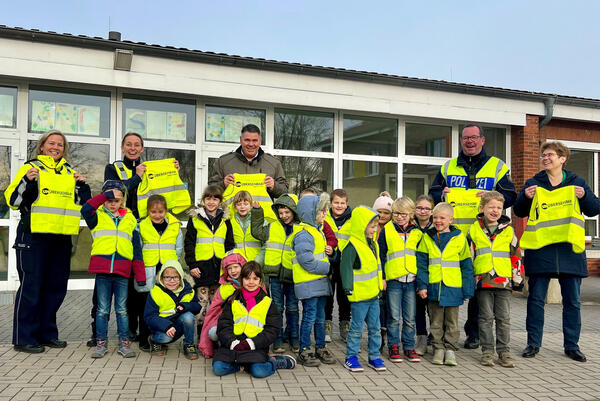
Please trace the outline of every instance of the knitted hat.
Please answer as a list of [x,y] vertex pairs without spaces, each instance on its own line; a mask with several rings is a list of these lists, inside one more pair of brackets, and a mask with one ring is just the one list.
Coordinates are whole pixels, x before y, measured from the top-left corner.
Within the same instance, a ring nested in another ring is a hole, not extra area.
[[223,270],[227,270],[226,269],[229,265],[236,264],[240,264],[238,265],[243,266],[247,263],[245,259],[242,255],[234,253],[231,253],[223,258],[222,261],[221,266]]
[[381,209],[387,210],[391,212],[392,210],[392,206],[393,200],[391,197],[385,196],[379,196],[375,201],[373,205],[373,210],[377,211]]
[[119,180],[108,180],[106,181],[105,181],[102,187],[102,192],[105,192],[114,189],[118,190],[125,195],[127,194],[127,187]]

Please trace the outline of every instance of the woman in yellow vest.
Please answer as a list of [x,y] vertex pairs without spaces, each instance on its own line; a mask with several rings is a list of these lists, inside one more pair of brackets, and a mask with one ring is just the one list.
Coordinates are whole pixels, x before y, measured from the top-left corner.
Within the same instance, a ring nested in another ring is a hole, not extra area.
[[[181,224],[177,218],[167,211],[167,203],[163,195],[151,195],[147,201],[148,216],[139,222],[139,230],[142,241],[142,252],[146,273],[147,281],[144,287],[135,286],[139,300],[147,299],[148,293],[154,286],[154,278],[165,262],[171,260],[178,260],[183,250],[183,235],[181,231]],[[150,346],[147,339],[150,333],[143,319],[139,319],[139,349],[146,352],[150,351]],[[138,316],[143,316],[146,301],[138,303]]]
[[258,263],[251,261],[244,265],[240,276],[242,287],[235,291],[224,305],[222,313],[218,320],[217,335],[220,343],[220,347],[215,354],[213,364],[213,371],[218,377],[238,372],[242,367],[254,377],[261,378],[270,376],[278,369],[293,369],[297,363],[292,356],[278,356],[270,357],[268,353],[271,345],[277,337],[280,327],[279,314],[275,305],[262,288],[263,284],[261,268]]
[[586,357],[579,349],[578,343],[581,329],[580,302],[580,291],[581,279],[588,275],[585,248],[584,215],[590,217],[600,214],[600,201],[582,178],[564,168],[570,156],[570,150],[560,142],[547,142],[541,146],[541,164],[543,170],[527,181],[517,198],[512,210],[519,217],[529,217],[526,230],[521,239],[521,248],[525,249],[523,262],[528,280],[529,291],[527,309],[526,328],[528,333],[527,344],[522,357],[533,357],[539,352],[542,342],[545,300],[550,279],[557,278],[561,287],[563,310],[563,345],[566,356],[577,361],[586,362]]
[[69,275],[72,244],[71,235],[79,234],[80,206],[91,197],[91,191],[83,176],[73,170],[67,162],[69,145],[65,137],[60,131],[51,130],[39,139],[34,152],[34,158],[28,161],[18,170],[14,179],[4,193],[8,207],[20,211],[20,217],[15,244],[17,267],[20,284],[15,298],[13,328],[13,344],[16,351],[31,353],[42,353],[45,346],[53,348],[63,348],[67,345],[65,341],[60,340],[56,320],[56,314],[66,295]]

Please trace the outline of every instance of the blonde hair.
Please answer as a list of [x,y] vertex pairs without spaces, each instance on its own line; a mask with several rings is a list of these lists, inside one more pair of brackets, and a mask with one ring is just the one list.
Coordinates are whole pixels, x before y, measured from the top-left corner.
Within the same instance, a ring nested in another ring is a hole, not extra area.
[[558,141],[554,141],[550,142],[546,142],[542,145],[540,150],[540,154],[543,154],[547,149],[554,150],[558,157],[565,157],[566,159],[563,165],[566,165],[570,157],[571,152],[570,152],[569,148],[565,146],[562,142]]
[[481,197],[479,207],[482,208],[490,201],[493,200],[500,201],[503,205],[505,200],[505,199],[503,195],[500,192],[496,191],[488,191],[490,192],[485,192]]
[[448,214],[451,217],[455,216],[454,215],[454,209],[450,203],[445,202],[441,202],[436,205],[433,210],[433,215],[435,215],[438,213],[444,212]]
[[251,194],[247,191],[242,190],[244,191],[237,192],[233,199],[232,203],[234,206],[238,203],[242,201],[247,201],[252,204],[252,198]]
[[406,212],[412,215],[414,215],[416,211],[416,207],[414,201],[408,197],[404,196],[395,200],[392,205],[392,211],[395,212]]
[[52,129],[47,132],[40,137],[34,151],[33,156],[36,157],[42,154],[41,149],[50,136],[57,135],[61,136],[64,142],[63,154],[62,156],[66,161],[68,158],[69,145],[67,139],[64,134],[60,130]]

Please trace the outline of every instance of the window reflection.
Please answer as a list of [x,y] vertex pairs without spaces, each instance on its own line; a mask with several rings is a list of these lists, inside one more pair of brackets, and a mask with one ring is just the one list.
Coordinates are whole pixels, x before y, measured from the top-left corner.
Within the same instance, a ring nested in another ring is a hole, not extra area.
[[275,148],[283,149],[313,151],[332,152],[333,148],[334,124],[333,114],[321,112],[307,111],[284,109],[275,109]]
[[363,205],[372,206],[374,201],[382,191],[387,191],[395,200],[397,192],[397,164],[393,163],[385,163],[350,160],[345,160],[343,163],[344,174],[343,187],[347,192],[349,196],[349,202],[353,205]]
[[344,115],[344,136],[343,152],[347,154],[379,155],[384,156],[397,156],[397,120],[369,117]]

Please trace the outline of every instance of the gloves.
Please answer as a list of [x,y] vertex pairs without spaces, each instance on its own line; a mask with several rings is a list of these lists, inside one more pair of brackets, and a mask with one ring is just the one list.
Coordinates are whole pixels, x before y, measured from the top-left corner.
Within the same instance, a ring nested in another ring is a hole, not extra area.
[[250,344],[245,340],[243,340],[234,347],[234,350],[237,351],[247,351],[251,350]]

